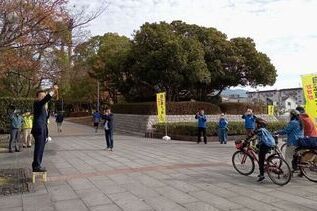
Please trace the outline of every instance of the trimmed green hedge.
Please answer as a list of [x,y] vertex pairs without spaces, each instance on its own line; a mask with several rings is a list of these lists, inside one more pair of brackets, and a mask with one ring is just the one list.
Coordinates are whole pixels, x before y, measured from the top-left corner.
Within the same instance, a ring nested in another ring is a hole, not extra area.
[[[253,109],[254,113],[267,113],[266,107],[264,106],[245,103],[223,103],[219,104],[219,106],[211,103],[205,102],[193,102],[187,101],[189,102],[173,102],[167,103],[167,114],[172,115],[187,115],[195,113],[202,108],[204,109],[206,114],[218,114],[222,113],[231,114],[243,114],[249,108]],[[116,104],[112,106],[112,110],[114,113],[127,114],[151,115],[156,115],[157,111],[156,106],[156,102],[146,102],[142,103],[136,103]]]
[[[221,113],[219,106],[210,103],[202,102],[167,102],[167,114],[170,115],[185,115],[194,114],[198,111],[203,108],[207,114],[217,114]],[[151,115],[156,115],[157,111],[156,104],[156,102],[148,102],[146,103],[136,103],[120,104],[116,104],[112,106],[112,110],[114,113],[127,114]]]
[[250,104],[246,103],[220,103],[219,106],[222,112],[228,114],[241,114],[245,113],[248,108],[250,108],[252,109],[254,113],[267,113],[267,109],[266,106]]
[[[168,123],[167,126],[168,130],[168,134],[171,136],[176,135],[193,136],[197,136],[197,123]],[[229,128],[228,135],[244,135],[245,133],[244,122],[230,122],[229,124]],[[273,122],[268,124],[267,129],[272,132],[280,129],[286,126],[287,122]],[[209,122],[207,126],[207,135],[209,136],[213,136],[217,135],[217,123],[215,122]],[[157,133],[160,133],[164,134],[165,132],[165,125],[163,124],[158,124],[153,126],[156,130]]]
[[13,112],[13,108],[16,108],[21,110],[21,112],[24,112],[28,110],[32,111],[34,99],[24,98],[11,98],[5,97],[7,98],[0,98],[0,133],[4,133],[8,132],[10,123],[9,118],[10,113]]

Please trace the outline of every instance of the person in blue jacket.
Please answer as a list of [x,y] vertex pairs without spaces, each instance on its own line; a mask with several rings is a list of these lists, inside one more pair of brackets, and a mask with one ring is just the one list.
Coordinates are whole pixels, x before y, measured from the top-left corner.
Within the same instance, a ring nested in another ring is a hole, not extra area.
[[204,143],[207,144],[207,137],[206,133],[207,123],[207,119],[203,109],[200,110],[200,111],[196,113],[195,118],[196,119],[198,120],[198,138],[197,142],[198,144],[202,141],[201,140],[202,135],[204,139]]
[[258,176],[258,180],[259,182],[264,180],[265,179],[264,174],[264,166],[266,154],[269,153],[270,149],[276,145],[275,140],[272,135],[266,128],[267,122],[264,120],[260,118],[257,118],[256,121],[256,129],[254,132],[257,136],[259,152],[258,156],[259,158],[259,170],[260,174]]
[[219,133],[219,139],[221,144],[227,144],[227,139],[228,127],[228,123],[227,119],[226,119],[224,114],[222,113],[218,123]]
[[291,110],[290,113],[290,121],[287,126],[283,129],[279,131],[276,132],[277,134],[282,135],[287,135],[287,145],[285,153],[285,159],[289,166],[293,166],[292,165],[293,156],[298,145],[298,141],[299,139],[304,137],[304,129],[303,124],[300,119],[300,113],[296,110]]
[[13,113],[10,116],[10,122],[11,120],[10,129],[10,136],[9,147],[9,151],[10,153],[14,152],[12,148],[14,147],[15,148],[15,152],[20,152],[20,136],[22,125],[23,119],[21,115],[20,114],[19,110],[15,109]]
[[253,112],[252,109],[247,109],[247,112],[241,117],[243,118],[245,122],[245,126],[246,132],[247,137],[251,137],[252,136],[256,126],[255,122],[257,117],[254,114],[253,116]]
[[92,115],[93,125],[95,129],[96,134],[98,131],[100,121],[102,117],[102,116],[98,110],[96,110]]

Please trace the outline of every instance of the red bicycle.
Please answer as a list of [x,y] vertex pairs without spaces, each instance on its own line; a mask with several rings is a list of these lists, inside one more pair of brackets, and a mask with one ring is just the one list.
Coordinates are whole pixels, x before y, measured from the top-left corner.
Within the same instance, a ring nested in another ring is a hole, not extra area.
[[[268,175],[272,182],[278,185],[282,186],[287,184],[291,179],[292,175],[291,170],[288,164],[283,158],[281,153],[278,147],[273,147],[270,155],[266,158],[265,163],[265,171]],[[237,150],[232,157],[233,168],[234,166],[235,170],[241,174],[246,176],[250,175],[254,172],[255,168],[255,162],[259,163],[258,162],[258,158],[256,150],[252,147],[250,143],[253,139],[249,139],[251,140],[237,141],[235,143]]]

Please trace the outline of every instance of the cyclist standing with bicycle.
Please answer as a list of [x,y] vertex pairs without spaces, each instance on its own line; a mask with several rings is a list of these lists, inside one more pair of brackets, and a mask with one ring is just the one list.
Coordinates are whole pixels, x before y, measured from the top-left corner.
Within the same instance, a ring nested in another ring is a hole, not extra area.
[[259,155],[259,169],[260,173],[258,176],[258,182],[262,181],[265,179],[264,174],[264,165],[266,154],[270,152],[270,151],[276,144],[274,139],[271,133],[266,129],[266,125],[267,123],[264,119],[258,118],[256,120],[256,127],[255,134],[257,135],[259,152],[258,157]]
[[279,131],[276,132],[276,134],[283,135],[287,135],[287,144],[285,154],[285,159],[289,166],[292,166],[292,162],[295,151],[298,145],[298,141],[299,139],[304,137],[304,126],[301,120],[300,119],[300,113],[296,110],[291,110],[290,113],[290,121],[287,126],[283,129]]
[[317,136],[317,130],[315,125],[312,120],[307,113],[306,113],[304,108],[300,106],[299,105],[296,109],[300,114],[299,116],[301,121],[302,121],[304,129],[304,136],[307,137],[312,137],[316,138]]

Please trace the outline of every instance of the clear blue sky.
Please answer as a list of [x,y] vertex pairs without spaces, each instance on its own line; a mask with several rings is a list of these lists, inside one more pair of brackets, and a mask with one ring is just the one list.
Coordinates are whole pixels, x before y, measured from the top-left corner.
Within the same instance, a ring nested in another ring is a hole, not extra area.
[[[317,72],[317,60],[316,56],[317,44],[317,29],[316,25],[317,15],[317,0],[108,0],[109,5],[106,12],[88,27],[92,35],[101,35],[107,32],[114,32],[131,37],[133,31],[138,29],[145,22],[150,22],[182,20],[188,23],[196,24],[209,27],[214,27],[227,34],[229,38],[240,36],[249,37],[253,38],[257,45],[257,49],[265,53],[270,57],[278,72],[279,76],[275,85],[267,88],[280,88],[299,87],[301,74]],[[78,5],[93,8],[102,0],[71,0]]]

